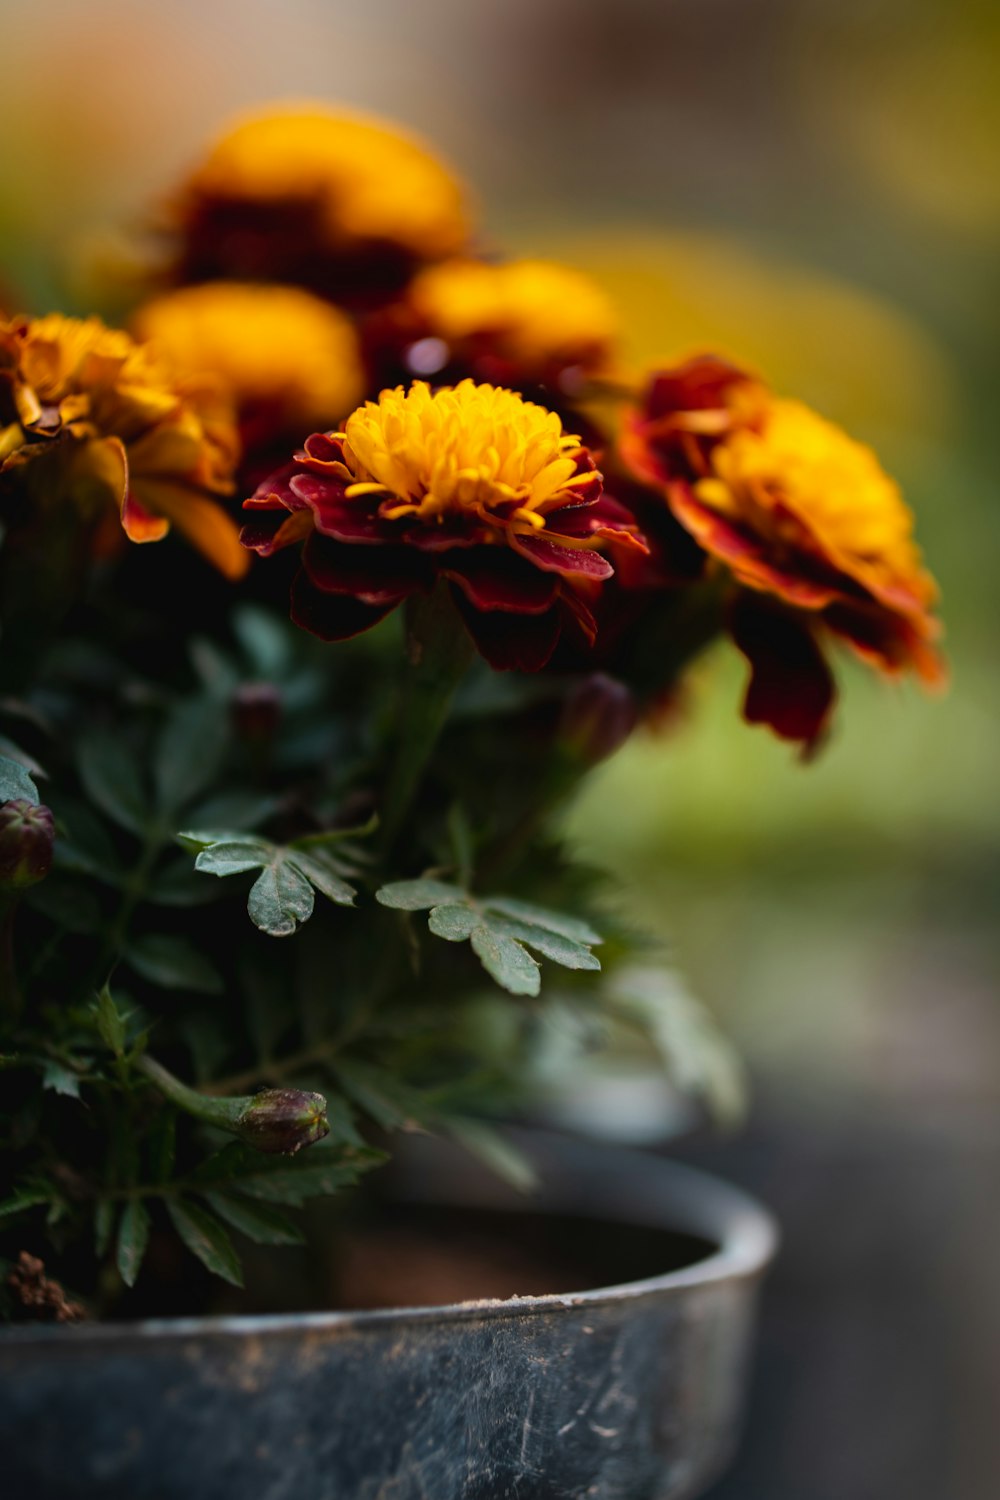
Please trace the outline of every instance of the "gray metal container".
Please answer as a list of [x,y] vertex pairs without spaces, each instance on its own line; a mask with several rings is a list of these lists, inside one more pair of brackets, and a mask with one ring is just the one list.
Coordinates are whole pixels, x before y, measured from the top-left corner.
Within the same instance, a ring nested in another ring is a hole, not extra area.
[[400,1310],[9,1329],[0,1334],[0,1494],[4,1500],[60,1500],[83,1496],[111,1500],[536,1500],[668,1500],[699,1494],[727,1460],[738,1428],[757,1284],[776,1246],[772,1220],[753,1200],[708,1176],[659,1158],[593,1144],[524,1135],[544,1183],[539,1198],[521,1198],[441,1142],[412,1143],[401,1179],[410,1201],[573,1216],[691,1235],[708,1244],[701,1259],[664,1275],[565,1296],[536,1296]]

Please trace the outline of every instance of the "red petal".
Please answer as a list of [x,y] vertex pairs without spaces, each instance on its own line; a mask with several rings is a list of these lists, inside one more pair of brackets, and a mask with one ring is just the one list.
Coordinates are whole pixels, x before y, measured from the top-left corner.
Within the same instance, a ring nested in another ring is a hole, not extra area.
[[540,533],[523,535],[511,533],[511,546],[541,570],[569,576],[573,575],[596,580],[603,580],[613,576],[613,568],[609,561],[598,552],[582,548],[564,548]]
[[353,501],[344,499],[344,487],[341,481],[300,471],[291,479],[290,488],[297,502],[311,509],[317,531],[339,540],[357,543],[380,543],[390,539],[392,533],[363,498]]
[[302,509],[302,504],[294,495],[290,487],[290,482],[298,470],[294,460],[267,477],[257,487],[253,494],[243,502],[244,509],[258,509],[269,510],[281,507],[287,510]]
[[532,616],[495,612],[481,612],[469,604],[453,585],[453,596],[468,630],[478,650],[494,669],[536,672],[542,669],[552,656],[560,635],[561,624],[558,612],[554,608],[541,615]]
[[730,614],[730,629],[735,642],[750,664],[751,676],[742,712],[746,722],[767,724],[782,738],[801,741],[808,750],[816,745],[827,726],[836,696],[833,680],[807,619],[744,592],[738,596]]
[[454,559],[439,564],[439,571],[459,587],[469,602],[478,610],[538,615],[550,608],[558,590],[557,578],[530,565],[508,549],[494,546],[461,551]]
[[303,549],[303,567],[312,584],[322,592],[353,596],[368,605],[394,604],[419,588],[429,587],[432,579],[421,558],[402,548],[357,547],[333,541],[314,532]]
[[912,669],[930,687],[943,687],[947,682],[947,668],[940,653],[928,638],[926,631],[921,631],[912,620],[903,615],[896,615],[884,609],[845,602],[835,605],[823,613],[823,622],[847,642],[868,664],[890,676],[896,676]]
[[314,587],[304,572],[300,572],[293,583],[291,594],[291,618],[293,622],[324,641],[336,641],[351,638],[376,625],[396,607],[398,600],[376,606],[367,604],[348,596],[324,593]]

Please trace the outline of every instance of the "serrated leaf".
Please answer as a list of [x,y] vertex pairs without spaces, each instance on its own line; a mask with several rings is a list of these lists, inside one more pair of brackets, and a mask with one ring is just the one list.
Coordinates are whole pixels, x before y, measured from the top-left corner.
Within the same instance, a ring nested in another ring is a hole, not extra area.
[[271,936],[285,936],[293,934],[299,924],[309,919],[314,907],[313,889],[307,877],[283,858],[264,869],[249,893],[247,909],[256,926]]
[[143,1201],[136,1196],[128,1200],[122,1214],[119,1226],[116,1249],[116,1263],[123,1280],[128,1287],[134,1287],[148,1245],[151,1223],[149,1213]]
[[0,755],[0,803],[15,800],[24,800],[36,806],[40,801],[38,790],[27,768],[21,762]]
[[215,1191],[204,1194],[216,1214],[255,1243],[269,1245],[298,1245],[304,1243],[304,1236],[299,1228],[278,1209],[263,1203],[254,1203],[245,1198]]
[[481,923],[471,933],[471,945],[486,970],[494,980],[510,993],[517,995],[536,996],[540,990],[540,966],[517,941]]
[[391,883],[383,886],[375,894],[380,904],[393,909],[412,911],[426,910],[440,905],[459,904],[466,900],[466,893],[458,886],[433,879],[416,879]]
[[341,876],[334,860],[322,849],[306,852],[297,849],[288,853],[286,861],[303,874],[319,892],[338,905],[353,906],[356,892]]
[[600,960],[585,946],[551,930],[506,918],[490,915],[488,920],[490,928],[534,949],[545,957],[569,969],[596,971],[601,969]]
[[481,903],[485,909],[562,936],[573,942],[587,946],[602,943],[602,937],[585,922],[577,918],[513,898],[501,896],[484,898]]
[[431,932],[447,941],[454,942],[466,941],[471,937],[472,933],[482,922],[482,917],[468,906],[449,904],[435,907],[430,911],[428,925]]
[[24,767],[33,778],[47,779],[47,773],[36,759],[5,735],[0,735],[0,757],[14,761]]
[[0,1218],[9,1217],[36,1206],[48,1203],[52,1194],[42,1189],[27,1189],[17,1190],[8,1198],[0,1202]]
[[259,1200],[297,1207],[311,1197],[329,1195],[356,1182],[361,1174],[385,1160],[384,1154],[367,1147],[353,1148],[314,1146],[295,1159],[265,1157],[235,1141],[203,1163],[188,1179],[191,1190],[202,1192],[211,1189],[240,1193]]
[[111,1198],[101,1198],[96,1205],[94,1212],[94,1244],[95,1254],[99,1259],[103,1259],[107,1252],[114,1232],[116,1205]]
[[96,1015],[98,1031],[109,1050],[119,1059],[124,1055],[126,1040],[126,1030],[125,1021],[119,1012],[107,984],[98,993],[96,1001]]
[[171,713],[157,743],[153,759],[153,776],[158,806],[163,816],[169,816],[198,797],[216,777],[228,744],[229,723],[225,708],[212,698],[205,697],[184,702]]
[[206,994],[221,994],[224,988],[223,980],[209,959],[184,938],[168,934],[148,934],[132,940],[124,956],[133,969],[150,982],[166,989],[189,990]]
[[277,847],[264,840],[226,834],[194,833],[178,834],[178,839],[188,847],[200,850],[195,865],[196,870],[222,877],[246,872],[265,866],[273,860]]
[[187,1247],[209,1271],[237,1287],[242,1289],[243,1279],[240,1261],[226,1230],[212,1215],[195,1203],[168,1198],[165,1205],[176,1230]]
[[152,810],[150,799],[143,786],[136,758],[117,736],[109,732],[96,731],[85,738],[79,750],[78,765],[84,788],[91,801],[116,823],[138,837],[144,836],[151,822]]
[[54,1059],[51,1059],[45,1063],[42,1076],[42,1087],[63,1096],[80,1099],[80,1078],[74,1071]]

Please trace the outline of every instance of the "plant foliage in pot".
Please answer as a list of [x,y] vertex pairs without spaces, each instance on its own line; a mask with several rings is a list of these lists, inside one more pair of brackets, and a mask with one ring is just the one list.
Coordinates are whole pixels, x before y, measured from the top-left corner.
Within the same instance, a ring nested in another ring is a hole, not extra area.
[[910,512],[871,452],[752,372],[710,353],[638,375],[622,363],[612,307],[589,281],[561,265],[482,257],[459,184],[425,148],[387,127],[317,108],[269,110],[236,123],[166,200],[142,284],[122,291],[124,329],[54,313],[0,323],[0,1066],[3,1447],[9,1495],[226,1496],[243,1483],[276,1495],[660,1497],[694,1493],[719,1464],[734,1430],[754,1285],[772,1250],[770,1221],[737,1193],[666,1163],[504,1130],[502,1122],[531,1111],[541,1054],[554,1034],[579,1054],[640,1037],[717,1114],[738,1111],[738,1070],[705,1015],[657,976],[661,946],[603,898],[599,878],[569,860],[557,834],[562,811],[587,773],[640,729],[661,729],[675,716],[691,664],[718,639],[734,642],[750,667],[743,716],[815,754],[835,706],[830,648],[844,646],[887,675],[942,680],[932,584],[912,540]]

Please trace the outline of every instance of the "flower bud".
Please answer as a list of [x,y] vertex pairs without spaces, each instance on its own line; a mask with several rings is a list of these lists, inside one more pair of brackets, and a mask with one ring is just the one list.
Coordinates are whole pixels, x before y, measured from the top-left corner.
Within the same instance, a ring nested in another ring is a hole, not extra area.
[[53,815],[47,807],[33,804],[25,800],[11,800],[0,806],[0,891],[17,892],[39,882],[48,874],[52,864],[55,834]]
[[282,696],[279,688],[270,682],[249,682],[241,685],[234,694],[231,703],[232,721],[237,732],[244,740],[259,743],[270,740],[278,727],[282,710]]
[[597,672],[589,675],[572,690],[564,705],[560,737],[564,745],[587,765],[594,765],[612,755],[628,738],[636,724],[638,715],[635,698],[626,684],[603,673]]
[[236,1122],[235,1129],[241,1139],[263,1153],[293,1155],[303,1147],[314,1144],[329,1134],[325,1099],[321,1094],[280,1088],[263,1090],[254,1096]]

